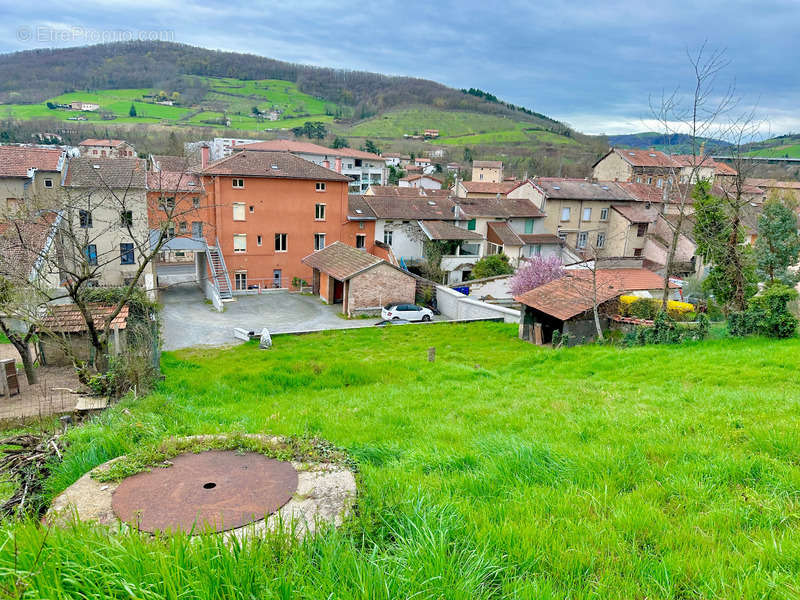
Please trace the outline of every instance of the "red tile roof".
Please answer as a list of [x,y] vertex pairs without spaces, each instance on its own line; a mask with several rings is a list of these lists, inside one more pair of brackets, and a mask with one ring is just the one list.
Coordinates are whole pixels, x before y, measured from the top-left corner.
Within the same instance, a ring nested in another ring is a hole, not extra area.
[[660,213],[660,210],[651,206],[651,208],[646,208],[642,205],[612,205],[611,208],[633,224],[646,223],[652,223],[656,221]]
[[506,195],[524,183],[524,181],[505,182],[497,183],[478,181],[462,181],[461,184],[468,193],[477,194],[497,194]]
[[64,151],[54,148],[43,148],[28,146],[6,145],[0,147],[0,177],[27,177],[29,169],[34,168],[41,171],[58,172],[63,164]]
[[343,281],[351,278],[359,273],[386,261],[362,250],[357,249],[342,242],[336,241],[328,246],[305,257],[300,261],[310,267],[318,270],[338,280]]
[[[42,329],[60,333],[78,333],[88,330],[78,307],[74,304],[50,305],[48,314],[42,318]],[[103,322],[113,311],[115,307],[98,304],[89,304],[89,310],[97,328],[101,327]],[[129,306],[123,306],[120,311],[113,319],[110,325],[111,329],[117,328],[126,330],[129,311]]]
[[[516,301],[564,321],[592,309],[594,292],[592,281],[592,273],[587,269],[570,269],[563,278],[555,280],[515,297]],[[625,269],[598,269],[596,273],[597,277],[597,302],[603,303],[631,291],[655,290],[663,288],[664,280],[659,275],[645,269],[623,268]]]
[[326,181],[351,181],[351,178],[284,151],[261,151],[241,150],[228,157],[212,162],[201,173],[205,175],[219,175],[291,179],[298,179]]
[[269,141],[242,144],[237,144],[233,148],[260,151],[285,151],[295,153],[301,153],[328,156],[333,158],[342,157],[354,158],[379,161],[384,161],[384,158],[379,155],[355,149],[347,148],[334,149],[311,143],[288,140],[273,140]]
[[34,220],[26,221],[16,219],[12,221],[0,222],[0,273],[14,278],[20,281],[27,281],[33,273],[34,268],[38,260],[43,257],[47,249],[47,245],[53,241],[54,226],[59,216],[53,212],[46,212]]
[[612,150],[634,167],[653,167],[676,168],[681,166],[668,155],[660,151],[654,150],[620,149],[616,149]]

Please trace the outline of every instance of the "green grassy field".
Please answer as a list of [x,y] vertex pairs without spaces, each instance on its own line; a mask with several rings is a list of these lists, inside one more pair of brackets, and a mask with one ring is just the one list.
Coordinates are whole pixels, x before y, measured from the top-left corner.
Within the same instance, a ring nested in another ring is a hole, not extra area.
[[782,145],[756,150],[748,153],[748,155],[764,157],[779,158],[800,158],[800,144],[789,144],[787,145]]
[[[336,109],[334,105],[300,91],[295,83],[276,80],[241,80],[228,78],[194,77],[202,80],[209,90],[201,102],[194,106],[166,106],[142,101],[144,96],[161,90],[135,89],[120,89],[65,93],[51,99],[51,103],[64,104],[78,100],[100,104],[101,108],[98,112],[88,112],[48,109],[45,102],[38,104],[12,104],[0,105],[0,117],[7,118],[12,117],[21,119],[54,118],[64,120],[79,115],[86,117],[88,121],[101,121],[100,111],[106,111],[116,115],[113,123],[151,123],[209,125],[201,121],[207,119],[222,118],[225,113],[231,121],[231,129],[254,130],[289,128],[302,125],[308,120],[330,122],[334,119],[326,113],[329,108]],[[264,111],[276,108],[282,110],[285,117],[277,121],[260,121],[251,115],[253,105]],[[131,103],[136,107],[137,117],[129,117]],[[202,109],[198,115],[188,116]]]
[[[94,465],[170,436],[214,432],[261,432],[321,436],[349,450],[360,468],[358,510],[343,528],[294,545],[277,536],[227,549],[214,537],[190,542],[182,536],[159,540],[80,525],[47,533],[37,524],[3,524],[0,539],[0,590],[21,590],[29,598],[537,598],[797,598],[800,593],[800,383],[797,374],[800,340],[722,339],[671,347],[540,349],[515,339],[517,326],[491,323],[361,330],[276,338],[272,351],[259,351],[254,343],[228,349],[189,350],[163,354],[164,381],[150,396],[117,404],[96,421],[69,433],[70,446],[48,482],[49,495],[59,492]],[[428,346],[436,346],[436,363],[426,361]]]

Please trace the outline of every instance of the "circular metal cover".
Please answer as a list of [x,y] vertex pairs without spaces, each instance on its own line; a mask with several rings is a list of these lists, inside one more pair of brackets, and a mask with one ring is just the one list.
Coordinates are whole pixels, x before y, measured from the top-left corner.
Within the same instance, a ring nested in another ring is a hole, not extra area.
[[144,531],[152,532],[159,531],[223,531],[236,528],[261,519],[276,511],[290,500],[298,486],[298,474],[290,463],[271,459],[257,453],[239,453],[232,451],[209,451],[197,454],[184,454],[171,459],[172,466],[137,474],[123,480],[113,494],[112,505],[117,518]]

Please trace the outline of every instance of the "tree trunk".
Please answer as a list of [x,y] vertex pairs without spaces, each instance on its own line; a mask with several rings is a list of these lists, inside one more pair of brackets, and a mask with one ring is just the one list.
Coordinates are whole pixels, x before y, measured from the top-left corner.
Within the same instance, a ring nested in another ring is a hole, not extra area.
[[593,286],[593,313],[595,325],[599,341],[604,341],[604,338],[599,318],[598,306],[597,297],[597,276],[596,271],[597,267],[596,258],[595,260],[595,266],[592,272]]
[[20,355],[22,361],[28,384],[32,385],[38,382],[33,359],[31,354],[29,342],[32,332],[31,332],[23,338],[15,332],[9,329],[4,321],[0,319],[0,329],[16,349]]

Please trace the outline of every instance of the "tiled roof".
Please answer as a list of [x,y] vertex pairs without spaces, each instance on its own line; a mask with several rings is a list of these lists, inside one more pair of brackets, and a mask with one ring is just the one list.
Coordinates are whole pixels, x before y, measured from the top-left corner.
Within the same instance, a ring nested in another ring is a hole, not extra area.
[[616,201],[631,200],[630,196],[617,182],[607,181],[598,181],[594,182],[582,179],[539,177],[533,183],[544,192],[548,198],[578,200]]
[[12,221],[0,222],[0,274],[13,277],[19,281],[27,281],[32,274],[37,261],[43,256],[51,237],[58,215],[53,212],[46,212],[34,220],[26,221],[17,219]]
[[143,159],[133,158],[90,158],[74,158],[69,161],[67,170],[66,185],[70,187],[89,187],[119,189],[140,189],[146,187],[146,164]]
[[[489,222],[487,225],[490,234],[494,234],[495,238],[503,245],[514,246],[520,246],[525,245],[523,241],[511,228],[506,222]],[[486,236],[492,241],[490,236]]]
[[289,140],[273,140],[244,144],[236,144],[235,148],[258,151],[285,151],[295,153],[302,153],[334,157],[344,157],[380,161],[384,161],[384,158],[379,155],[355,149],[347,148],[341,148],[337,149],[329,148],[308,142],[301,142]]
[[149,191],[161,191],[190,192],[204,193],[204,190],[201,179],[197,174],[180,171],[176,172],[163,170],[156,172],[151,171],[147,173],[147,187]]
[[27,146],[5,145],[0,147],[0,177],[27,177],[29,169],[33,168],[43,171],[58,172],[63,162],[64,153],[61,149],[49,148],[42,148]]
[[338,280],[343,281],[351,278],[361,272],[385,261],[373,255],[338,241],[304,258],[301,262]]
[[[617,185],[627,193],[631,200],[642,202],[661,203],[664,198],[664,189],[656,186],[642,183],[630,182],[618,182]],[[672,190],[674,196],[676,192],[674,186]]]
[[284,151],[259,151],[243,150],[211,163],[201,173],[205,175],[220,175],[292,179],[304,179],[324,181],[351,181],[348,177]]
[[[594,292],[591,272],[587,269],[575,269],[567,271],[565,276],[529,291],[514,298],[519,302],[564,321],[592,309]],[[596,273],[597,277],[597,302],[603,303],[627,292],[663,288],[664,279],[650,270],[625,268],[623,269],[598,269]]]
[[660,212],[657,208],[652,207],[648,209],[641,205],[612,205],[611,208],[620,214],[630,222],[635,224],[644,223],[652,223],[656,221]]
[[521,240],[526,244],[553,244],[564,245],[565,241],[553,234],[518,234]]
[[447,198],[451,196],[450,190],[419,188],[402,187],[396,186],[385,186],[371,185],[370,188],[371,195],[388,197],[401,198],[417,197],[419,196],[431,198]]
[[444,182],[439,178],[435,177],[431,175],[423,174],[413,174],[415,175],[406,176],[400,179],[400,181],[415,181],[424,178],[432,179],[440,183]]
[[781,181],[774,179],[765,179],[747,178],[745,181],[746,184],[762,188],[798,189],[800,189],[800,181]]
[[491,197],[485,198],[478,197],[474,198],[458,199],[458,204],[462,212],[468,217],[487,217],[502,218],[521,217],[532,218],[543,217],[546,215],[534,205],[532,201],[522,198],[518,199],[504,198],[495,198]]
[[521,185],[525,181],[519,181],[495,183],[479,181],[462,181],[461,184],[468,193],[477,194],[497,194],[506,195]]
[[80,142],[79,146],[108,146],[117,147],[125,143],[125,140],[113,139],[98,139],[90,138]]
[[482,161],[478,160],[473,162],[473,167],[480,168],[502,168],[503,166],[502,161]]
[[[447,190],[426,190],[422,188],[396,188],[409,190],[415,193],[405,194],[396,193],[384,194],[382,190],[373,195],[365,195],[361,198],[371,209],[377,218],[382,219],[425,220],[450,220],[455,218],[454,209],[455,203],[448,196]],[[429,192],[444,192],[437,194],[433,194]]]
[[[85,322],[76,304],[50,305],[48,314],[42,318],[42,329],[62,333],[79,333],[87,330]],[[115,307],[98,304],[90,304],[89,309],[96,326],[99,328],[104,321],[113,311]],[[110,328],[126,329],[129,312],[129,306],[123,306],[120,311],[111,322]]]
[[726,163],[720,162],[715,161],[715,175],[724,175],[734,176],[738,174],[737,170],[732,167]]
[[348,220],[375,220],[376,216],[370,206],[365,202],[363,197],[359,195],[348,195]]
[[624,149],[616,149],[612,150],[634,167],[653,167],[676,168],[681,166],[668,155],[660,151],[656,150]]
[[483,240],[484,238],[480,233],[456,226],[452,222],[432,220],[426,221],[419,221],[419,225],[430,240]]
[[153,155],[152,157],[156,170],[176,172],[188,172],[195,164],[191,161],[189,157],[172,155]]

